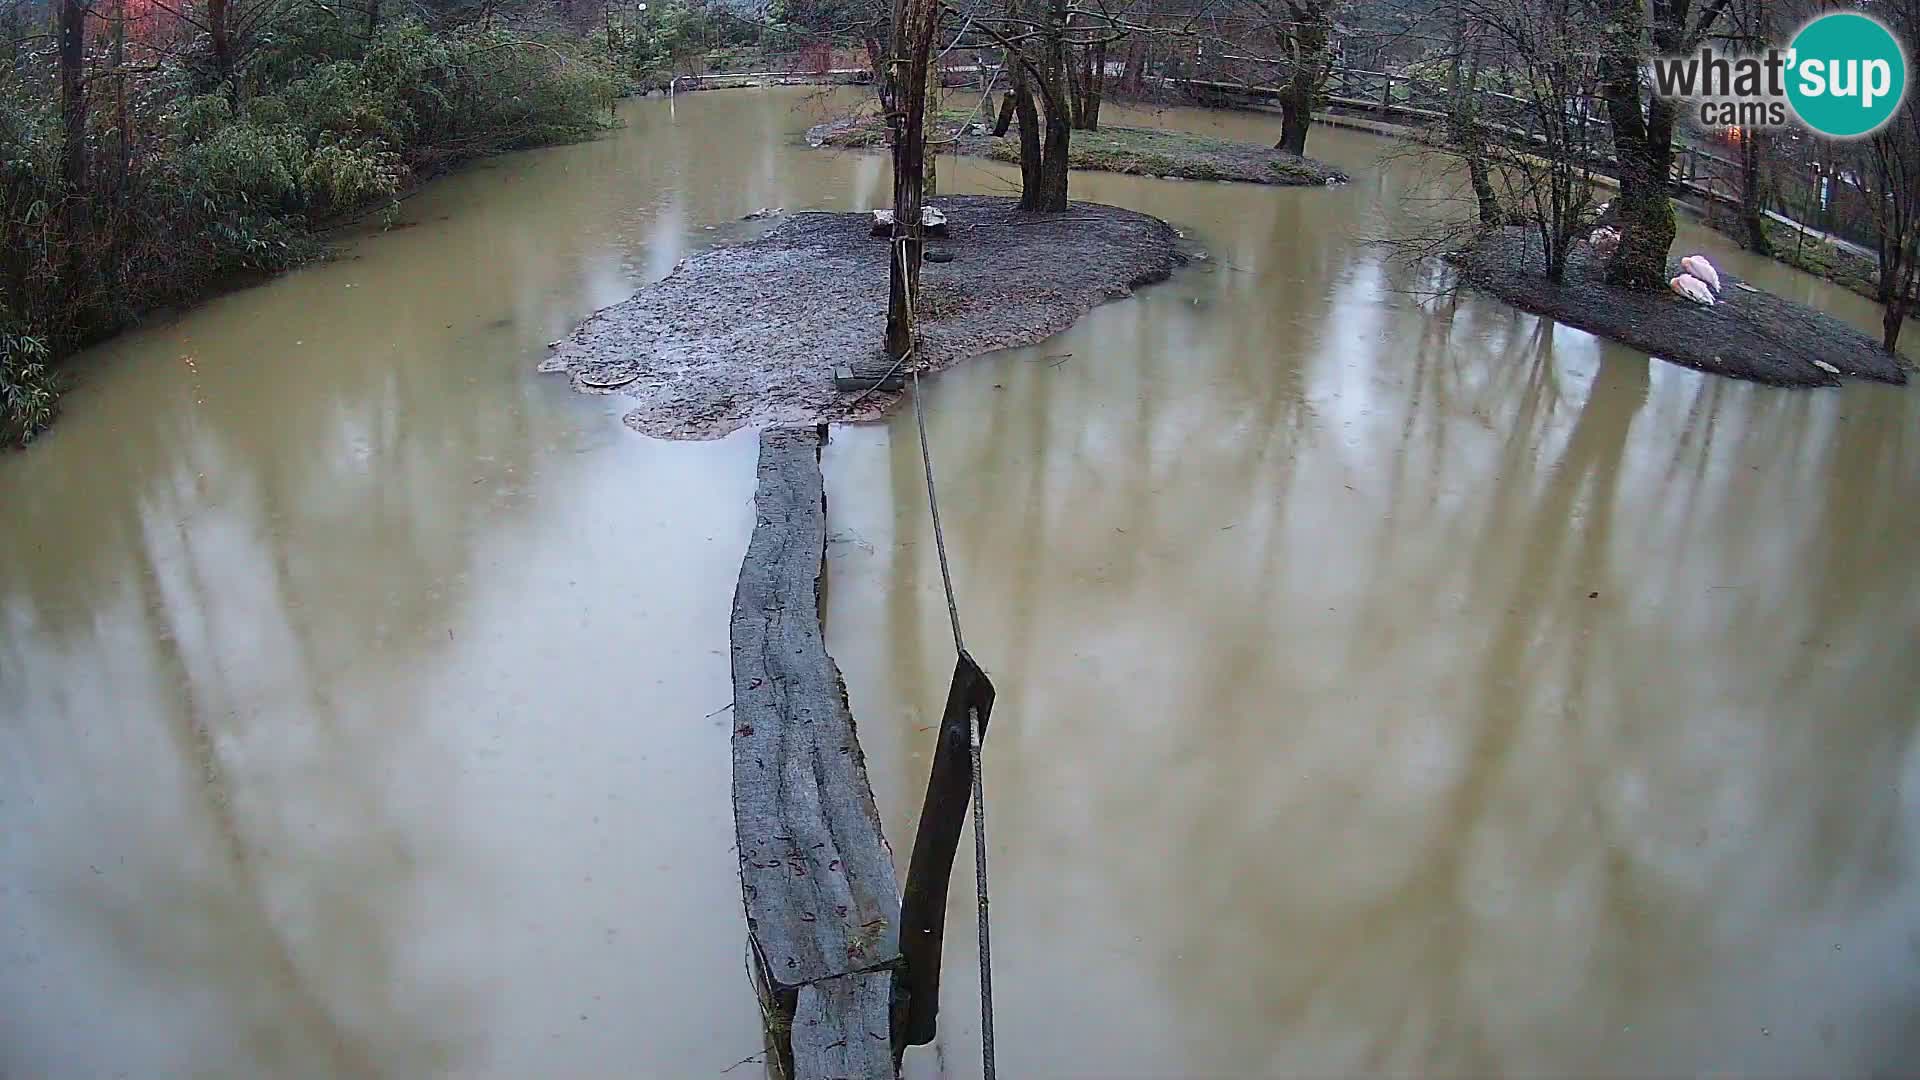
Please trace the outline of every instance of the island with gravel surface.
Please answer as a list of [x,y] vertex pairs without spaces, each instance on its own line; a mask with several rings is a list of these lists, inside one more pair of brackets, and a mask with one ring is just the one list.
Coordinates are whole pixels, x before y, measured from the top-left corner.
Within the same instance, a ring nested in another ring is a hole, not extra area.
[[[849,364],[870,366],[881,360],[886,312],[889,243],[872,235],[872,217],[865,213],[807,212],[782,218],[759,238],[691,256],[659,282],[596,314],[553,348],[540,370],[566,373],[581,392],[626,394],[636,400],[624,420],[642,434],[671,439],[716,439],[744,427],[787,426],[876,419],[900,398],[899,392],[841,392],[834,387],[833,368]],[[947,237],[929,239],[921,284],[917,371],[933,371],[992,350],[1032,344],[1065,329],[1094,306],[1166,277],[1185,260],[1176,230],[1155,217],[1106,205],[1076,202],[1064,213],[1026,213],[1009,197],[959,196],[929,200],[948,215]]]
[[[1070,168],[1193,180],[1239,182],[1289,186],[1322,185],[1347,181],[1347,175],[1329,164],[1264,145],[1219,139],[1179,132],[1107,125],[1095,130],[1074,132],[1067,155]],[[945,112],[938,126],[946,152],[1018,164],[1020,152],[1018,138],[994,136],[984,125],[972,122],[969,113]],[[886,150],[890,136],[883,117],[865,113],[813,126],[805,135],[806,144],[818,148]]]
[[[1722,288],[1711,307],[1666,291],[1649,293],[1626,290],[1605,283],[1603,263],[1589,244],[1576,244],[1569,255],[1563,283],[1552,283],[1542,272],[1538,238],[1518,227],[1494,231],[1450,258],[1465,282],[1520,308],[1646,352],[1655,357],[1710,373],[1784,387],[1834,386],[1844,377],[1904,385],[1908,376],[1899,358],[1883,350],[1878,342],[1830,315],[1753,287],[1723,270],[1719,272]],[[1670,261],[1669,276],[1681,274],[1677,258]]]

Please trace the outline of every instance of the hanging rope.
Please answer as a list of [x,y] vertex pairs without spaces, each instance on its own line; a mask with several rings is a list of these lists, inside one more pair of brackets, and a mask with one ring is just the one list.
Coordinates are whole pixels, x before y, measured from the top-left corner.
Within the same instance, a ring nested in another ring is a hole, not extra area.
[[[969,706],[968,716],[976,870],[976,894],[983,1071],[984,1080],[996,1080],[993,1018],[986,817],[979,712]],[[935,544],[956,652],[966,654],[937,497],[936,481],[926,429],[919,367],[912,369],[912,394]],[[906,274],[906,238],[901,238],[894,244],[894,257],[903,274],[910,326],[916,305],[911,276]],[[915,346],[908,353],[917,352],[917,335],[912,337]],[[896,368],[909,358],[904,354],[896,364]]]

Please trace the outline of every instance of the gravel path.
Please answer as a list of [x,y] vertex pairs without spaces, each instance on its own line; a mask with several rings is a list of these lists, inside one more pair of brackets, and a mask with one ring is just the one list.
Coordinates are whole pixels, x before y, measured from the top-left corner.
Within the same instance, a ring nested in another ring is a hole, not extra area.
[[[1881,349],[1878,342],[1835,318],[1769,293],[1743,288],[1740,279],[1721,269],[1722,291],[1714,307],[1701,306],[1667,291],[1644,295],[1606,285],[1602,266],[1587,244],[1578,244],[1569,259],[1565,282],[1557,287],[1544,277],[1537,238],[1519,229],[1506,229],[1453,258],[1464,280],[1518,307],[1650,353],[1656,357],[1706,372],[1783,387],[1837,386],[1842,376],[1904,385],[1907,377],[1901,362]],[[1680,274],[1677,257],[1670,262],[1668,276]],[[1830,365],[1835,371],[1824,370],[1816,361]]]
[[[874,419],[886,413],[902,394],[872,393],[856,406],[833,386],[833,366],[880,359],[885,319],[888,244],[870,236],[867,214],[805,213],[789,217],[760,239],[695,255],[628,300],[598,312],[554,348],[539,370],[566,373],[582,393],[623,393],[636,401],[625,422],[644,435],[674,439],[716,439],[741,428]],[[988,351],[1034,343],[1065,329],[1094,306],[1166,277],[1184,260],[1173,228],[1157,218],[1105,205],[1076,203],[1064,214],[1027,214],[1003,197],[950,197],[930,200],[948,213],[953,237],[928,243],[953,254],[952,262],[925,264],[922,279],[922,371],[937,370]]]

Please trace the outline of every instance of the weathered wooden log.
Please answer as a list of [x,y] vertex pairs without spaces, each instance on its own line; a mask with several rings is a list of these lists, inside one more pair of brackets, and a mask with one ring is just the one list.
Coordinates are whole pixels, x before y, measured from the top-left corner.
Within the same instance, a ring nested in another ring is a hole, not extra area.
[[756,520],[736,592],[731,624],[734,693],[733,798],[740,871],[754,963],[772,1016],[775,1051],[797,1077],[893,1077],[888,995],[879,991],[900,961],[896,921],[900,897],[839,670],[824,647],[820,602],[826,531],[824,489],[819,464],[822,433],[815,429],[770,429],[762,433],[755,500]]
[[884,970],[823,980],[800,987],[791,1026],[791,1076],[795,1077],[850,1078],[895,1075],[887,1017],[892,974]]
[[944,711],[909,868],[900,919],[900,946],[906,962],[894,977],[892,999],[894,1051],[897,1056],[907,1045],[924,1045],[935,1038],[947,898],[952,868],[972,791],[970,711],[975,713],[983,742],[995,697],[991,681],[967,653],[958,656]]
[[900,364],[882,359],[858,361],[843,365],[836,365],[833,372],[836,390],[843,392],[863,392],[870,389],[891,392],[904,388],[905,378]]

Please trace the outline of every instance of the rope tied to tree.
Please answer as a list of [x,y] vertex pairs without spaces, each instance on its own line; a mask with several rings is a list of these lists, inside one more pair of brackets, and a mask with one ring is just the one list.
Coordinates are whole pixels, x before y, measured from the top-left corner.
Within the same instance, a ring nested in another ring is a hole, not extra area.
[[[983,775],[980,711],[971,705],[967,710],[971,773],[971,798],[976,866],[976,900],[983,1069],[984,1080],[994,1080],[996,1074],[993,1016],[986,814]],[[956,652],[965,657],[966,652],[938,502],[935,473],[927,434],[919,367],[911,371],[914,408],[936,550]],[[894,238],[894,263],[903,275],[910,328],[917,300],[913,293],[913,276],[906,273],[907,237]],[[896,369],[918,350],[917,334],[912,335],[913,347],[895,363]]]

